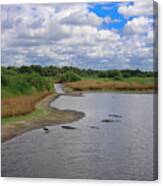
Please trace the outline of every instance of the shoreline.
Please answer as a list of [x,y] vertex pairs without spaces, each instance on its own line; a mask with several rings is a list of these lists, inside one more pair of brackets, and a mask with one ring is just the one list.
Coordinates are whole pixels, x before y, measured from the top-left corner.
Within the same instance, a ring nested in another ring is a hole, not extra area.
[[[85,113],[76,111],[74,110],[61,110],[57,108],[53,107],[50,106],[51,102],[55,101],[57,99],[63,95],[57,95],[53,94],[53,95],[48,96],[36,104],[35,109],[36,110],[32,112],[37,112],[38,109],[42,110],[44,114],[43,118],[41,118],[38,116],[32,119],[27,119],[19,121],[13,122],[15,123],[10,122],[1,125],[1,142],[3,143],[15,137],[31,130],[40,128],[45,126],[49,126],[63,124],[69,123],[82,119],[85,115]],[[28,114],[26,115],[31,115],[29,114]]]
[[[49,126],[69,123],[82,119],[85,115],[85,113],[76,111],[77,110],[61,110],[55,107],[51,107],[51,105],[50,104],[61,96],[71,96],[76,97],[81,96],[85,93],[89,93],[93,92],[90,90],[86,90],[88,91],[78,91],[66,92],[62,94],[53,94],[44,98],[35,105],[35,111],[32,112],[28,114],[24,115],[28,119],[24,119],[13,122],[8,122],[4,124],[1,125],[1,139],[2,143],[7,141],[15,137],[31,130],[40,128],[45,126]],[[102,92],[119,94],[155,94],[158,92],[153,91],[147,92],[149,91],[120,91],[104,90],[100,90],[102,91],[96,90],[98,91],[92,91],[98,93]],[[40,109],[44,112],[42,113],[47,112],[46,114],[42,116],[38,115],[33,119],[28,118],[29,115],[35,112]],[[19,116],[22,117],[24,116]],[[13,117],[8,117],[11,118]],[[42,117],[44,118],[39,118]]]
[[[64,95],[68,96],[66,95],[72,96],[79,96],[78,93],[79,92],[81,92],[81,96],[83,93],[93,93],[91,92],[98,93],[108,93],[123,94],[155,94],[159,93],[155,90],[141,91],[134,91],[136,90],[132,91],[122,90],[121,91],[117,90],[91,90],[77,91],[71,90],[73,91],[64,91],[67,93],[61,95]],[[76,92],[76,95],[75,94]]]
[[120,81],[108,80],[108,81],[92,79],[93,80],[82,80],[74,82],[70,82],[64,83],[65,87],[64,85],[65,90],[66,90],[70,92],[76,91],[87,92],[93,91],[98,92],[109,92],[128,93],[153,93],[157,92],[157,83],[153,82],[143,82],[145,83],[134,81]]

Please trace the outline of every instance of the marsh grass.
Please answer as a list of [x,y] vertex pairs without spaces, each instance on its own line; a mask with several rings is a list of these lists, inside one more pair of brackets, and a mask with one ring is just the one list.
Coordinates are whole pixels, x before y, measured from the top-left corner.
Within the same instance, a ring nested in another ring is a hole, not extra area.
[[116,81],[112,80],[108,81],[104,80],[81,80],[83,81],[79,81],[70,83],[66,83],[65,86],[65,87],[73,90],[74,91],[81,91],[98,90],[109,90],[126,91],[146,91],[153,90],[157,88],[154,82],[148,81],[150,82],[146,82],[130,81]]
[[35,104],[41,100],[42,99],[51,94],[51,92],[45,91],[43,92],[41,92],[30,95],[19,96],[11,98],[6,98],[2,99],[2,114],[1,112],[2,117],[6,117],[15,116],[23,115],[31,112],[35,110]]
[[68,123],[78,120],[84,117],[84,113],[73,111],[61,111],[55,108],[50,107],[50,103],[56,99],[58,95],[54,94],[50,95],[38,102],[35,106],[35,110],[32,112],[22,115],[15,116],[9,117],[2,117],[2,124],[1,129],[2,133],[2,142],[3,142],[12,138],[20,134],[33,129],[43,127],[49,125],[55,125],[59,124]]

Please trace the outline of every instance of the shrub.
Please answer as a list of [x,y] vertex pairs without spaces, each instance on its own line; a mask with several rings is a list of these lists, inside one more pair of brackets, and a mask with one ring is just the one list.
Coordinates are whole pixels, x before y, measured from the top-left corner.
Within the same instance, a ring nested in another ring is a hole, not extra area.
[[53,86],[52,87],[52,82],[48,79],[39,75],[38,73],[24,74],[18,73],[18,72],[14,74],[10,74],[10,70],[3,70],[2,75],[2,97],[4,97],[28,94],[35,92],[38,92],[48,90],[49,92]]
[[122,73],[119,71],[117,71],[117,74],[112,78],[115,80],[122,80],[123,78]]
[[30,86],[34,88],[39,91],[46,90],[50,90],[50,82],[43,77],[42,78],[39,74],[35,73],[31,73],[33,74],[27,75],[25,77],[26,81],[30,84]]
[[16,93],[20,93],[23,94],[29,91],[31,88],[28,82],[24,81],[24,79],[18,78],[14,78],[14,80],[10,82],[9,86],[8,86],[11,91],[16,94]]
[[121,76],[116,76],[112,79],[116,80],[120,80],[118,81],[123,80],[123,77]]
[[109,72],[108,70],[107,77],[113,78],[117,76],[119,76],[120,71],[116,70],[110,70]]
[[67,72],[67,73],[60,75],[59,80],[59,82],[70,82],[77,81],[81,80],[80,75],[79,77],[76,73],[72,72]]

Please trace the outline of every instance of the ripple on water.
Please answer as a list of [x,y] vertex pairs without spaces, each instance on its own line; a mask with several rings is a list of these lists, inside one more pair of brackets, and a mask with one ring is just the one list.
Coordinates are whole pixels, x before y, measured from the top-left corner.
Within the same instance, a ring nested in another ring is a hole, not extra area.
[[[2,144],[2,176],[41,177],[64,178],[116,179],[125,179],[148,180],[154,179],[153,148],[153,114],[153,95],[138,94],[140,95],[132,94],[96,93],[86,93],[83,97],[61,96],[56,101],[50,104],[62,110],[66,109],[82,111],[86,113],[86,116],[80,120],[70,124],[53,126],[47,127],[50,131],[46,136],[41,129],[30,131]],[[100,122],[105,119],[112,120],[120,120],[120,122],[110,122],[107,124]]]

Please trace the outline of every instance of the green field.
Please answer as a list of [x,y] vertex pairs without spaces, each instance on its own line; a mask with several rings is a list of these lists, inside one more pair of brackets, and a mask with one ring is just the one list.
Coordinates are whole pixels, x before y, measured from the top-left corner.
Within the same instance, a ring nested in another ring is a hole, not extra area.
[[[155,82],[155,78],[153,77],[130,77],[128,78],[123,78],[119,81],[124,82],[135,82],[143,84],[149,83],[153,83]],[[92,77],[83,77],[80,79],[85,80],[95,80],[99,81],[108,82],[108,81],[110,82],[114,82],[117,81],[112,78],[106,78]]]

